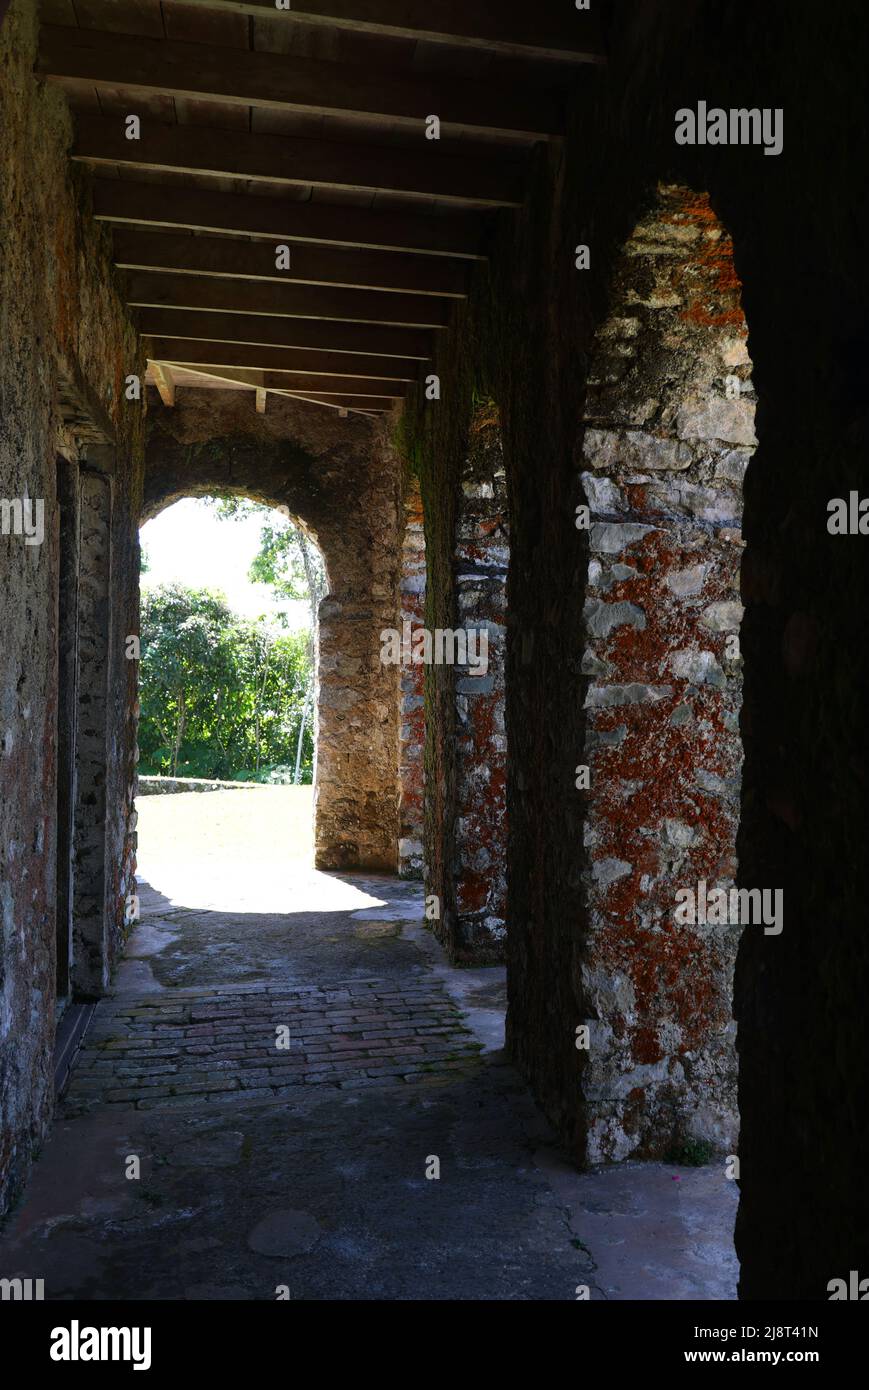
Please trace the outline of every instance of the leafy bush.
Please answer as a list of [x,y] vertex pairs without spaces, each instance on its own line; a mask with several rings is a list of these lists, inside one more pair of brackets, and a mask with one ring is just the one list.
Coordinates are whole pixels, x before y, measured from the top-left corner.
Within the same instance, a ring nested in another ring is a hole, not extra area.
[[700,1167],[705,1166],[711,1162],[714,1155],[714,1146],[709,1140],[690,1137],[679,1142],[675,1142],[665,1156],[665,1162],[686,1167]]
[[305,712],[305,727],[302,742],[301,781],[312,781],[313,729],[311,698],[313,676],[309,638],[306,633],[275,633],[263,624],[235,616],[221,594],[172,583],[144,593],[142,597],[140,685],[140,772],[231,780],[293,780],[299,732]]

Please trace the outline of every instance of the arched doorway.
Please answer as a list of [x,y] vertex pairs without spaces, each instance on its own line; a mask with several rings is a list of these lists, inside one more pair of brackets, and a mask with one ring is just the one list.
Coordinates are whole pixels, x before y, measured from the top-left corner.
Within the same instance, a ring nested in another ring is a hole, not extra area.
[[[329,592],[319,607],[318,650],[315,861],[319,869],[367,869],[394,872],[398,865],[399,817],[399,694],[397,669],[381,664],[378,632],[395,624],[399,606],[399,563],[401,520],[396,502],[397,480],[389,464],[388,445],[369,419],[342,420],[318,415],[313,423],[296,402],[280,402],[266,418],[251,415],[237,399],[210,401],[206,410],[193,392],[157,416],[149,437],[142,522],[182,496],[241,496],[282,510],[298,520],[322,553],[329,580]],[[348,492],[347,477],[352,476],[356,490]]]

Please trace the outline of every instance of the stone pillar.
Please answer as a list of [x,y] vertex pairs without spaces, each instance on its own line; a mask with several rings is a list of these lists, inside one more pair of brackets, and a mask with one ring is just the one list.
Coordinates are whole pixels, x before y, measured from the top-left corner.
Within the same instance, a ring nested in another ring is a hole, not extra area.
[[432,664],[427,685],[426,855],[427,892],[440,898],[440,919],[432,925],[454,961],[468,965],[503,961],[506,941],[506,765],[505,704],[505,620],[508,549],[505,481],[497,409],[490,404],[473,415],[455,488],[454,521],[439,536],[440,614],[453,624],[448,634],[466,644],[464,664]]
[[398,668],[381,664],[379,634],[383,628],[394,626],[395,608],[344,598],[338,592],[324,600],[319,608],[318,713],[317,758],[315,793],[315,865],[322,869],[366,869],[392,873],[397,871],[398,786],[396,762],[396,719],[398,704]]
[[[402,667],[400,681],[399,777],[400,787],[399,872],[403,878],[423,878],[424,800],[424,764],[423,753],[425,734],[424,691],[424,667],[419,663]],[[409,622],[415,630],[424,625],[426,570],[423,506],[418,481],[411,479],[405,498],[405,529],[403,538],[400,589],[400,627]]]
[[586,1122],[585,1159],[596,1162],[674,1152],[691,1140],[729,1151],[737,1140],[736,1063],[730,1000],[739,924],[683,924],[675,914],[678,891],[734,887],[741,759],[738,571],[741,555],[741,479],[754,447],[754,398],[732,248],[705,199],[679,188],[664,188],[654,210],[638,225],[617,270],[611,316],[598,335],[586,407],[581,478],[590,509],[590,556],[584,617],[587,732],[583,762],[590,772],[585,833],[588,931],[580,967],[590,1036],[581,1082]]
[[71,977],[75,995],[94,998],[104,993],[109,983],[110,930],[107,906],[107,866],[106,849],[107,717],[111,655],[111,573],[112,483],[109,476],[81,468],[80,558],[78,644],[78,701],[75,768],[76,794],[73,827],[73,958]]
[[497,411],[493,406],[478,413],[473,421],[462,476],[462,497],[458,511],[455,547],[455,578],[459,628],[487,634],[487,663],[484,675],[457,668],[455,688],[456,716],[455,901],[457,941],[463,958],[480,963],[504,959],[507,905],[506,872],[506,759],[505,692],[506,587],[509,556],[505,479]]

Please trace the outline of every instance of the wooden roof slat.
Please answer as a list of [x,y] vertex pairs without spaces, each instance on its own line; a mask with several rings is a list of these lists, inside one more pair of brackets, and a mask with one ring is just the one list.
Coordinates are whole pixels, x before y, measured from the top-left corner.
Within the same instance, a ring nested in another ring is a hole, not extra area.
[[80,27],[84,29],[96,28],[101,29],[110,28],[118,32],[133,35],[159,37],[165,33],[162,13],[161,0],[75,0],[74,13]]
[[351,217],[344,208],[318,203],[297,203],[274,197],[240,195],[205,189],[97,179],[94,184],[94,208],[97,219],[208,232],[226,232],[292,242],[319,243],[323,245],[412,252],[435,256],[473,259],[481,257],[482,224],[475,214],[461,213],[445,216],[354,209]]
[[160,95],[322,115],[353,116],[371,121],[385,118],[417,129],[423,141],[426,117],[435,113],[446,127],[459,126],[488,133],[507,133],[525,138],[545,138],[562,130],[559,104],[551,90],[530,90],[518,84],[508,89],[455,77],[441,79],[266,52],[239,50],[208,44],[141,38],[46,24],[41,31],[37,71],[52,79],[87,80],[99,88],[120,89],[134,97]]
[[135,231],[118,227],[114,234],[114,258],[117,265],[126,269],[184,272],[205,277],[221,277],[312,286],[316,285],[457,298],[466,297],[466,277],[462,267],[453,262],[400,254],[299,245],[290,249],[290,268],[285,270],[276,269],[276,244],[217,237]]
[[139,331],[144,336],[167,337],[286,348],[301,348],[394,358],[406,358],[425,361],[432,357],[433,342],[431,333],[426,331],[332,321],[321,322],[285,317],[281,318],[231,313],[207,312],[171,308],[141,310],[138,317]]
[[449,304],[438,297],[292,284],[285,285],[182,274],[165,274],[155,271],[126,271],[126,301],[133,307],[168,307],[281,317],[377,324],[425,329],[445,327],[449,320]]
[[253,135],[199,127],[169,126],[143,120],[140,140],[127,140],[123,120],[83,116],[77,121],[75,142],[70,156],[74,161],[189,172],[314,187],[396,191],[474,206],[521,206],[523,164],[514,160],[446,155],[428,148],[417,153],[389,147],[265,135]]
[[289,23],[320,24],[361,32],[481,48],[520,57],[554,59],[575,63],[599,63],[605,61],[597,10],[578,11],[571,0],[460,0],[374,0],[292,0],[291,10],[277,12],[274,0],[184,0],[187,5],[274,19],[276,15]]
[[[42,30],[38,72],[60,85],[74,105],[77,92],[96,95],[102,113],[77,112],[72,160],[94,168],[94,215],[114,227],[114,259],[149,360],[149,379],[170,404],[177,388],[253,390],[261,411],[270,392],[333,409],[375,415],[394,408],[433,356],[435,335],[452,318],[451,300],[467,297],[469,261],[486,259],[487,212],[523,206],[528,165],[526,142],[559,134],[562,98],[579,62],[603,62],[599,15],[577,10],[570,0],[294,0],[288,11],[271,0],[104,0],[79,0],[72,6],[52,5]],[[424,122],[435,114],[447,132],[444,142],[426,141]],[[124,116],[134,113],[141,119],[140,139],[128,140]],[[276,256],[289,243],[289,266]]]
[[278,373],[238,368],[205,367],[200,364],[168,364],[160,360],[149,358],[150,367],[157,385],[157,373],[171,371],[178,385],[190,374],[221,381],[236,381],[244,386],[254,384],[268,390],[295,391],[323,396],[346,395],[366,396],[376,400],[393,401],[404,397],[407,384],[362,377],[336,377]]
[[152,364],[151,376],[165,407],[171,407],[175,406],[175,397],[176,385],[172,370],[168,365],[160,363]]
[[148,356],[156,360],[188,366],[204,365],[219,368],[261,369],[273,374],[291,374],[316,380],[317,376],[356,377],[361,374],[368,379],[382,379],[389,383],[402,384],[415,381],[418,376],[419,362],[409,359],[378,357],[368,357],[361,363],[358,355],[348,353],[276,348],[232,343],[220,343],[172,338],[154,338],[147,341]]
[[312,404],[318,404],[335,408],[367,413],[383,413],[389,409],[393,402],[387,401],[379,402],[375,399],[363,396],[331,396],[321,397],[316,395],[280,390],[272,393],[283,397],[305,401]]

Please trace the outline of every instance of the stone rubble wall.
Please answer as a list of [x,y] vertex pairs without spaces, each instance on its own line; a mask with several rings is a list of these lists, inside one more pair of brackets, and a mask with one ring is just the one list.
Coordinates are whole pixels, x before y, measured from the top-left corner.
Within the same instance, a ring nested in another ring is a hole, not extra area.
[[[865,1024],[869,963],[865,697],[869,644],[864,640],[869,553],[863,536],[831,536],[826,530],[828,499],[866,493],[868,264],[867,219],[854,215],[855,155],[841,131],[860,127],[865,99],[865,15],[852,0],[835,10],[780,0],[753,7],[731,0],[712,6],[652,0],[619,0],[610,11],[608,66],[577,81],[564,147],[535,150],[527,205],[491,250],[488,297],[476,300],[465,340],[489,345],[501,413],[511,517],[507,688],[510,922],[508,936],[508,1050],[575,1155],[586,1158],[589,1120],[574,1029],[588,1016],[584,979],[588,908],[582,842],[589,795],[572,787],[585,747],[584,607],[589,569],[588,537],[575,529],[574,509],[582,500],[575,450],[595,332],[609,317],[611,284],[623,247],[663,181],[705,192],[733,243],[751,357],[758,443],[744,479],[740,646],[743,660],[741,794],[737,884],[784,892],[784,930],[778,937],[744,929],[738,946],[733,999],[739,1060],[740,1202],[736,1233],[741,1298],[824,1299],[829,1279],[865,1264],[869,1221],[865,1097],[869,1088],[869,1032]],[[701,98],[726,108],[775,107],[785,111],[784,150],[774,159],[757,147],[676,146],[673,114]],[[467,359],[437,360],[446,392],[468,375]],[[577,271],[573,252],[583,242],[591,247],[590,270]]]
[[164,795],[188,792],[199,793],[239,789],[246,790],[262,788],[263,783],[213,780],[196,778],[175,778],[164,776],[140,776],[137,780],[137,797],[152,795]]
[[[58,510],[58,469],[91,463],[109,442],[113,498],[110,534],[105,534],[118,606],[115,631],[135,631],[138,502],[142,474],[143,403],[124,399],[125,376],[145,373],[139,345],[117,289],[109,255],[110,234],[90,218],[87,180],[67,159],[73,129],[62,94],[34,78],[39,8],[29,0],[13,0],[0,29],[0,343],[0,497],[42,499],[46,508],[44,544],[25,547],[20,536],[0,536],[0,620],[3,630],[0,696],[0,1217],[25,1183],[34,1149],[44,1137],[53,1107],[52,1060],[56,1018],[57,904],[58,718],[71,728],[70,709],[58,696],[59,660],[70,673],[68,592],[60,602],[59,586],[75,582],[77,544],[65,544],[61,571],[60,527],[74,524],[75,506],[66,487],[64,516]],[[99,815],[89,787],[79,785],[78,834],[102,863],[94,929],[105,942],[109,968],[124,938],[124,901],[132,876],[131,794],[136,740],[123,715],[136,675],[118,643],[107,656],[104,728],[92,732],[101,745],[108,817]],[[66,745],[60,771],[68,781],[74,752]],[[58,613],[68,626],[59,636]],[[68,883],[60,898],[69,906]]]
[[455,892],[456,932],[462,959],[487,964],[504,959],[507,910],[506,857],[506,769],[507,747],[505,720],[506,588],[509,559],[506,484],[496,407],[482,407],[472,419],[468,450],[462,473],[455,553],[455,575],[458,627],[487,632],[488,660],[485,675],[457,668],[455,682],[456,726],[455,756],[457,762],[455,848]]
[[[400,717],[399,774],[401,789],[399,837],[399,872],[403,878],[420,879],[424,878],[424,758],[425,724],[424,698],[425,678],[423,664],[412,664],[402,668],[400,676]],[[426,560],[423,510],[418,481],[411,479],[405,498],[405,528],[402,549],[399,626],[402,631],[404,622],[411,623],[413,631],[425,625]]]
[[590,769],[585,838],[589,926],[581,970],[591,1032],[582,1085],[588,1123],[585,1157],[591,1163],[664,1154],[692,1138],[731,1152],[738,1137],[732,986],[739,925],[687,926],[673,921],[679,888],[734,886],[739,805],[741,662],[726,642],[740,627],[741,481],[754,448],[754,396],[731,243],[704,197],[667,185],[629,239],[615,275],[610,315],[598,334],[586,398],[581,477],[591,516],[583,673],[588,677],[585,763]]
[[[488,642],[486,671],[478,660],[463,665],[434,662],[425,668],[425,883],[427,896],[437,899],[439,915],[429,924],[454,963],[464,965],[496,964],[504,960],[506,945],[506,732],[505,720],[506,584],[509,555],[506,484],[497,406],[470,393],[461,399],[451,383],[446,400],[429,404],[418,421],[421,489],[425,505],[426,573],[425,627],[432,633],[469,631],[468,656],[484,631]],[[450,328],[445,352],[464,351],[461,318]]]

